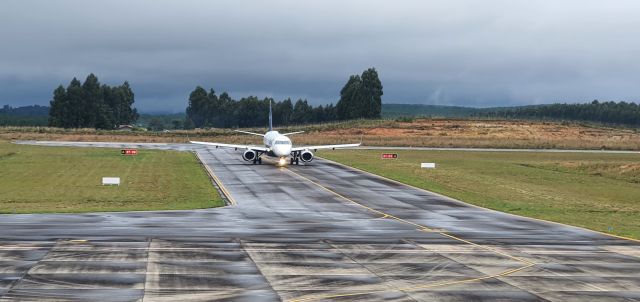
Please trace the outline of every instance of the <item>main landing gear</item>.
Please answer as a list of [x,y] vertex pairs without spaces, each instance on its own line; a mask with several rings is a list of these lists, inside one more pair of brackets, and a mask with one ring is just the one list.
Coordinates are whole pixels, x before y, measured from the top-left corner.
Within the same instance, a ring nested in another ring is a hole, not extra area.
[[256,164],[260,164],[260,165],[262,164],[262,160],[260,156],[255,156],[257,157],[253,159],[253,163],[254,165]]
[[300,159],[301,151],[295,151],[291,153],[292,158],[291,156],[290,163],[292,165],[299,165],[299,164]]

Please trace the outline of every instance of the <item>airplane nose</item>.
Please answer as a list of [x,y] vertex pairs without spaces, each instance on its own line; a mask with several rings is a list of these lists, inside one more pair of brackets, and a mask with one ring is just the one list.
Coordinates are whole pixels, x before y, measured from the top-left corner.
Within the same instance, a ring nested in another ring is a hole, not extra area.
[[276,156],[281,157],[289,155],[290,151],[288,147],[287,149],[285,146],[276,146],[273,150]]

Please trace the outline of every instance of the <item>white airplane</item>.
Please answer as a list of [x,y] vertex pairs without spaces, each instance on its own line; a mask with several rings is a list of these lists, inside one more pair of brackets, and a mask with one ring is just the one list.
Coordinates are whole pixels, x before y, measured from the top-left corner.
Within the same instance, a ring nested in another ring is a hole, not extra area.
[[315,156],[311,150],[315,152],[319,149],[325,149],[348,148],[360,146],[360,143],[354,144],[327,145],[307,146],[293,147],[290,139],[288,136],[304,132],[305,131],[301,131],[281,134],[277,131],[273,131],[272,120],[271,102],[269,108],[269,130],[264,134],[235,130],[237,132],[259,136],[263,136],[264,147],[257,146],[216,143],[195,141],[189,141],[192,143],[226,148],[243,149],[245,150],[242,157],[245,161],[253,161],[253,164],[262,164],[262,156],[265,155],[272,157],[278,158],[277,165],[282,166],[287,165],[287,158],[290,157],[290,164],[294,164],[298,165],[300,160],[304,162],[311,162]]

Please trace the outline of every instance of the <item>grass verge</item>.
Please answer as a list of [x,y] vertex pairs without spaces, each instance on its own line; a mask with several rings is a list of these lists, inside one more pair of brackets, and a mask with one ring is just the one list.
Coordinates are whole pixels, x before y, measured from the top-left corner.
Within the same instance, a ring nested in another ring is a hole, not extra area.
[[[452,197],[468,203],[504,212],[578,226],[609,233],[640,239],[640,163],[640,154],[533,153],[507,152],[420,151],[391,151],[400,155],[397,160],[383,160],[379,158],[383,151],[363,150],[337,150],[329,152],[320,152],[319,156],[418,187]],[[437,162],[437,169],[420,169],[420,162]]]
[[[217,207],[225,204],[211,183],[206,173],[194,155],[186,152],[150,150],[139,150],[138,156],[122,156],[119,149],[105,148],[78,148],[17,145],[4,141],[0,141],[0,213],[32,213],[122,211],[191,209]],[[121,186],[101,186],[101,177],[112,176],[121,178]]]

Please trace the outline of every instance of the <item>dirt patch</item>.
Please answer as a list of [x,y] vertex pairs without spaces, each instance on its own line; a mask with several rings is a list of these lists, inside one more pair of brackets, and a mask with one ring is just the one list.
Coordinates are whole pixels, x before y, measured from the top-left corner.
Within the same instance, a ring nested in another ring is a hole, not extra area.
[[[640,134],[637,130],[587,126],[575,123],[564,123],[525,121],[492,120],[438,119],[417,119],[412,122],[399,122],[384,120],[366,120],[329,124],[309,125],[279,129],[283,132],[306,130],[305,134],[298,135],[293,138],[296,144],[325,144],[350,143],[362,141],[364,145],[379,146],[450,147],[505,148],[530,148],[640,150]],[[125,133],[113,131],[98,131],[90,129],[69,130],[50,128],[0,128],[0,139],[9,140],[47,140],[96,141],[166,143],[185,143],[191,140],[213,141],[227,143],[250,144],[262,145],[261,139],[254,136],[240,135],[229,130],[218,129],[183,131],[173,131],[169,133]],[[262,131],[265,129],[248,129],[252,131]]]
[[502,140],[506,142],[529,141],[544,147],[561,147],[570,145],[579,148],[599,149],[603,147],[609,149],[637,149],[640,142],[640,134],[632,130],[626,129],[604,128],[593,128],[576,124],[570,124],[527,121],[498,121],[476,120],[436,120],[420,119],[413,122],[399,122],[395,128],[379,127],[359,129],[339,129],[322,132],[324,135],[349,136],[356,132],[363,132],[366,137],[389,138],[403,138],[414,141],[416,146],[420,139],[435,137],[446,137],[452,140],[468,139],[473,140],[479,139],[492,141],[497,140]]

